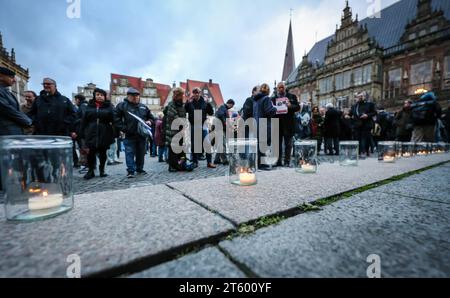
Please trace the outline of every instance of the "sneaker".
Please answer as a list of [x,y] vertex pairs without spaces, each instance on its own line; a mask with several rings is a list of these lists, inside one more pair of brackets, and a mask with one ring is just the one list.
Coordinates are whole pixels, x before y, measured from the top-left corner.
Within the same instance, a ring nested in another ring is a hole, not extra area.
[[143,170],[141,171],[137,171],[137,174],[140,175],[147,175],[147,172]]
[[132,179],[135,178],[135,174],[133,173],[128,173],[127,176],[128,179]]

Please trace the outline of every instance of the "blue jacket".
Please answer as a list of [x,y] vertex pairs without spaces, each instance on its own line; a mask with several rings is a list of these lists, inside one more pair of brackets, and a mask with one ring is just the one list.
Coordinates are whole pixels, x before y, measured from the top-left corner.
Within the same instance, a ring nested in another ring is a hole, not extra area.
[[25,113],[20,111],[20,106],[15,96],[4,86],[0,85],[0,135],[23,135],[23,128],[31,127],[32,121]]
[[271,118],[275,118],[277,110],[275,106],[273,106],[271,98],[268,96],[260,93],[256,95],[253,99],[253,118],[256,120],[258,132],[258,137],[260,133],[259,128],[260,119],[267,118],[267,133],[268,139],[270,142],[271,132]]

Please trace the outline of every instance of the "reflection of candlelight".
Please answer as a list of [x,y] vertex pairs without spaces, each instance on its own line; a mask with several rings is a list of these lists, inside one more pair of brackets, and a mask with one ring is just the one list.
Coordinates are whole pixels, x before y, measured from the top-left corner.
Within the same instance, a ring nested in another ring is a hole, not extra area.
[[[61,206],[63,202],[63,198],[62,195],[49,195],[48,191],[42,191],[42,195],[37,195],[39,196],[32,197],[29,199],[28,206],[29,210],[34,211],[49,209],[54,208]],[[41,193],[41,189],[30,189],[30,193]]]
[[383,160],[385,163],[393,163],[395,162],[395,158],[394,156],[390,156],[386,155]]
[[407,158],[412,156],[411,155],[411,154],[407,152],[405,153],[403,153],[403,157]]
[[417,154],[417,155],[422,156],[428,155],[427,154],[427,152],[425,151],[419,151]]
[[307,173],[315,173],[316,171],[314,166],[309,164],[305,164],[301,166],[301,168],[302,172]]

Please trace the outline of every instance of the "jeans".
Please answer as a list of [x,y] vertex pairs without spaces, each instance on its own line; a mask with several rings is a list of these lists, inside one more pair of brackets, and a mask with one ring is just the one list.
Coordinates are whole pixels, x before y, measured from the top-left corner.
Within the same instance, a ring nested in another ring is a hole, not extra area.
[[[192,152],[191,157],[191,161],[198,164],[198,161],[202,154],[203,153],[195,153],[195,145],[194,132],[194,128],[192,125],[191,130],[191,148]],[[201,147],[204,152],[203,143],[208,136],[208,132],[206,129],[202,129],[202,142]],[[206,153],[207,164],[208,163],[212,163],[212,154],[210,153]],[[196,131],[197,131],[201,130],[197,128]]]
[[157,147],[158,149],[158,154],[159,160],[163,160],[163,159],[167,160],[168,159],[168,155],[167,148],[166,146],[159,146]]
[[126,161],[127,169],[128,173],[134,174],[136,172],[142,172],[144,167],[144,163],[146,151],[146,145],[147,141],[139,136],[134,138],[126,138],[124,141]]

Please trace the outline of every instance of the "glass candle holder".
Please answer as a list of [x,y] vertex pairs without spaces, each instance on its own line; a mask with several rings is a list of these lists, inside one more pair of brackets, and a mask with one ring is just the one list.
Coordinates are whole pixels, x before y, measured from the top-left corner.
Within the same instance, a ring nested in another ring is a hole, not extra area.
[[409,158],[414,157],[415,153],[415,143],[411,142],[405,142],[407,143],[402,143],[402,157],[405,158]]
[[446,144],[441,142],[442,143],[437,143],[433,144],[433,154],[444,154],[446,151]]
[[450,143],[446,143],[445,146],[445,152],[448,153],[450,152]]
[[340,153],[339,158],[341,167],[342,166],[358,166],[359,158],[359,142],[355,141],[347,141],[343,142],[340,142],[339,146],[340,148]]
[[257,157],[258,143],[257,139],[230,139],[227,144],[227,151],[229,163],[228,179],[231,184],[241,186],[251,186],[257,184]]
[[317,155],[317,143],[316,139],[311,141],[298,141],[294,142],[295,154],[294,158],[296,171],[300,173],[310,174],[317,173],[318,166]]
[[378,159],[380,162],[389,163],[395,163],[396,159],[396,149],[397,147],[396,142],[379,142],[377,147],[378,153]]
[[402,142],[395,142],[395,150],[396,154],[395,152],[396,159],[400,159],[402,156]]
[[416,143],[416,155],[419,156],[427,156],[429,153],[429,147],[428,143],[420,142],[422,143]]
[[1,173],[3,189],[5,196],[5,208],[7,220],[16,221],[33,221],[46,219],[67,212],[73,208],[73,164],[72,139],[67,137],[21,136],[9,136],[0,138]]

